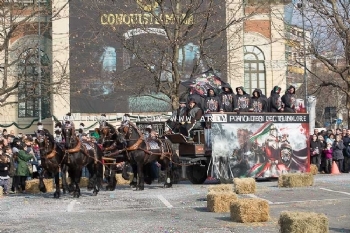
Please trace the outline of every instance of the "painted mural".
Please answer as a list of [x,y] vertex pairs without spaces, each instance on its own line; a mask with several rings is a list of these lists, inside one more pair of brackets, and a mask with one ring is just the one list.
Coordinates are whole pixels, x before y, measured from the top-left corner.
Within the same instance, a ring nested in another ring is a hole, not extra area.
[[[229,179],[233,177],[249,177],[264,178],[277,177],[284,173],[307,172],[309,169],[309,147],[308,143],[309,127],[309,118],[307,114],[279,115],[265,114],[267,115],[227,115],[227,121],[219,122],[213,122],[211,125],[210,139],[211,145],[207,145],[212,149],[213,164],[212,171],[214,176]],[[223,165],[227,169],[220,169]]]

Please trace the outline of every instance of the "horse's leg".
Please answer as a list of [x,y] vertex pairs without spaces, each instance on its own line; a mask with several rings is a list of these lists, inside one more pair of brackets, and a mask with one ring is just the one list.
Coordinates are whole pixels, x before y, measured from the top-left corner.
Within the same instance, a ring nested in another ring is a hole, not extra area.
[[67,165],[64,165],[63,163],[61,171],[62,186],[63,194],[66,194],[67,190],[69,191],[69,188],[67,182]]
[[144,190],[144,179],[143,164],[144,166],[143,161],[142,161],[137,164],[137,170],[138,176],[136,190],[140,191]]
[[162,161],[164,161],[164,165],[166,166],[166,177],[164,185],[164,188],[168,188],[172,187],[172,170],[170,166],[170,162],[169,159],[166,158]]
[[79,198],[81,194],[80,191],[79,183],[80,183],[81,176],[82,172],[82,168],[80,168],[82,167],[78,168],[73,172],[74,174],[74,179],[73,178],[73,177],[70,179],[74,180],[74,184],[75,184],[75,188],[74,192],[73,197]]
[[111,164],[110,180],[109,184],[110,186],[110,191],[114,191],[116,187],[116,170],[117,168],[115,164],[113,164],[112,166]]
[[43,181],[44,175],[46,171],[46,170],[43,169],[39,176],[39,190],[44,193],[48,192],[47,191],[45,185]]
[[89,180],[87,188],[88,191],[92,191],[90,190],[94,189],[94,185],[96,181],[95,170],[94,165],[93,163],[89,163],[86,167],[89,173]]
[[55,174],[55,184],[56,190],[54,194],[54,198],[59,198],[60,196],[60,190],[59,177],[59,173],[58,170]]
[[130,185],[132,188],[136,188],[137,187],[138,173],[138,166],[135,164],[131,164],[133,173],[133,178],[131,182],[130,181]]

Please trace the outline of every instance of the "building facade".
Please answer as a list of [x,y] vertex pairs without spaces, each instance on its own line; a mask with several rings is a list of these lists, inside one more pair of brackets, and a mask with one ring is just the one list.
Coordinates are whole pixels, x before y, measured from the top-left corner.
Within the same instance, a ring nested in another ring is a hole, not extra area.
[[[42,116],[51,115],[42,120],[48,129],[53,129],[54,120],[61,120],[67,112],[72,112],[77,122],[84,122],[87,127],[94,127],[96,118],[101,114],[75,111],[71,108],[72,94],[75,84],[71,85],[72,66],[69,65],[72,60],[72,36],[75,31],[70,31],[72,18],[70,14],[73,7],[67,0],[54,0],[50,2],[40,0],[41,5],[36,1],[30,1],[41,7],[48,7],[47,14],[40,13],[31,21],[32,29],[28,30],[26,26],[16,36],[11,39],[9,47],[11,51],[10,59],[15,60],[20,57],[19,65],[11,70],[13,77],[19,77],[19,71],[27,79],[32,81],[20,85],[20,89],[25,91],[18,95],[10,97],[8,101],[22,100],[17,104],[6,105],[2,107],[3,114],[0,120],[0,125],[4,128],[12,129],[17,132],[32,133],[36,126],[36,122]],[[226,31],[227,57],[227,67],[225,71],[226,80],[234,89],[239,86],[243,86],[250,95],[255,88],[261,89],[263,93],[269,96],[273,86],[279,86],[284,90],[292,82],[288,80],[288,60],[285,34],[286,28],[284,20],[285,8],[291,1],[281,0],[270,1],[262,6],[261,1],[245,1],[243,5],[241,0],[227,0],[225,5],[226,9],[225,16],[228,23],[234,16],[243,20],[229,27]],[[40,98],[25,98],[30,94],[28,90],[38,90],[37,86],[32,87],[27,83],[34,83],[38,78],[43,79],[48,78],[53,83],[60,84],[47,91],[47,95]],[[115,71],[110,61],[118,55],[118,50],[109,47],[102,52],[110,57],[104,60],[109,72]],[[105,113],[112,119],[123,116],[124,112],[110,111]],[[73,66],[75,74],[80,72],[84,77],[84,70]],[[187,46],[193,50],[196,46],[188,42]],[[22,18],[28,13],[20,12]],[[100,82],[94,78],[95,84]],[[134,111],[132,115],[140,115]],[[24,60],[34,60],[28,63]],[[151,113],[156,116],[161,113]],[[150,115],[145,112],[141,115]],[[49,19],[54,16],[54,20]],[[79,24],[84,24],[82,20]]]

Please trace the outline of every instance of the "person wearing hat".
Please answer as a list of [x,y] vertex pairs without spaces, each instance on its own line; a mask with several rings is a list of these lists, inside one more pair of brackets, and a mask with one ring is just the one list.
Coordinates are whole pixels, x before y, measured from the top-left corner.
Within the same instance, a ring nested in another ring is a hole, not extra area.
[[14,181],[14,187],[16,188],[21,187],[23,193],[25,193],[25,182],[28,176],[31,176],[30,171],[28,167],[27,162],[33,158],[34,158],[34,154],[29,154],[26,152],[27,148],[27,146],[23,146],[22,142],[18,139],[15,139],[13,143],[13,147],[12,150],[14,155],[15,153],[17,160],[17,168],[15,174],[16,179]]
[[70,111],[69,114],[68,112],[64,118],[64,121],[62,123],[62,128],[72,128],[74,129],[73,132],[75,132],[75,127],[74,123],[71,116],[71,115]]
[[125,125],[129,123],[130,121],[130,115],[128,114],[124,114],[124,117],[123,115],[121,125]]
[[198,107],[196,101],[193,99],[192,98],[189,102],[189,108],[187,114],[188,118],[189,117],[188,122],[186,122],[185,127],[186,131],[182,130],[185,128],[181,127],[180,132],[184,135],[188,137],[193,137],[192,132],[193,129],[202,129],[201,123],[200,121],[203,115],[203,113],[202,109]]
[[43,124],[40,122],[38,122],[37,125],[37,132],[40,133],[44,130]]
[[84,123],[80,123],[79,126],[78,132],[78,136],[79,140],[82,140],[82,135],[84,132],[84,127],[85,127]]
[[152,130],[152,126],[151,125],[147,125],[149,126],[146,126],[145,131],[145,137],[146,141],[148,139],[156,139],[158,137],[158,133],[156,131]]
[[281,88],[277,86],[275,86],[271,92],[271,94],[269,98],[269,111],[272,112],[283,112],[284,110],[282,103],[281,97],[280,96]]
[[173,112],[172,117],[166,121],[167,125],[173,133],[179,133],[180,131],[180,126],[184,124],[186,120],[187,112],[187,105],[185,100],[180,100],[179,103],[179,108]]

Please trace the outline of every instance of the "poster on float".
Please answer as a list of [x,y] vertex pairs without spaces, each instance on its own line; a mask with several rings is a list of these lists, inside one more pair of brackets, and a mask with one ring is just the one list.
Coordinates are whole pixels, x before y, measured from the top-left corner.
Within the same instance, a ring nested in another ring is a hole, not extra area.
[[[213,162],[212,165],[212,172],[215,177],[219,176],[228,179],[234,177],[245,177],[266,178],[277,177],[282,174],[291,173],[301,173],[309,171],[309,145],[308,141],[309,129],[309,114],[267,114],[259,115],[251,114],[229,115],[213,118],[210,133],[207,137],[207,149],[211,149]],[[224,165],[228,169],[221,169]]]

